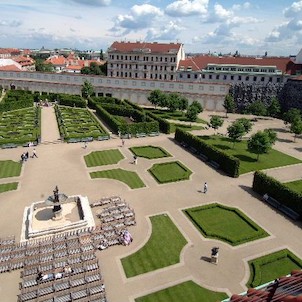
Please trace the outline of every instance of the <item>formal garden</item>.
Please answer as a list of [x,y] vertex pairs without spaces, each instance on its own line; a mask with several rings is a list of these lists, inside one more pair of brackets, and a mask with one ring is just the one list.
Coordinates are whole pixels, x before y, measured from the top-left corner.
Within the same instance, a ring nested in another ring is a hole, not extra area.
[[20,162],[16,162],[11,160],[6,160],[4,161],[0,161],[0,178],[16,177],[21,175],[22,164]]
[[40,123],[41,115],[40,108],[34,107],[32,107],[21,109],[4,112],[0,114],[0,144],[2,148],[8,148],[20,145],[27,144],[30,142],[36,143],[39,141],[41,134]]
[[162,184],[167,183],[181,181],[185,180],[189,180],[190,176],[192,173],[187,167],[180,162],[178,161],[174,161],[172,162],[171,162],[155,164],[148,170],[158,183]]
[[150,294],[142,297],[136,298],[134,302],[159,302],[163,301],[168,302],[184,302],[182,301],[199,302],[203,301],[210,302],[215,302],[224,300],[228,297],[225,293],[217,292],[212,291],[202,287],[192,281],[187,281],[182,283],[181,283],[156,292]]
[[84,108],[71,107],[61,106],[56,105],[55,110],[58,124],[61,137],[68,142],[75,142],[84,141],[99,140],[108,139],[109,135],[99,122],[88,109]]
[[201,233],[205,237],[221,240],[228,243],[233,246],[236,246],[248,242],[269,236],[264,230],[238,209],[225,206],[217,203],[207,205],[188,209],[183,211]]
[[139,250],[133,254],[121,259],[122,264],[127,278],[133,277],[175,264],[180,262],[180,254],[187,242],[186,240],[177,228],[168,215],[164,214],[150,217],[150,219],[152,226],[152,233],[147,243]]
[[291,273],[292,270],[298,269],[302,269],[302,260],[300,259],[290,251],[288,249],[284,249],[249,261],[250,277],[247,286],[253,288],[266,283],[272,281],[281,276],[285,276]]
[[297,192],[301,194],[302,194],[302,180],[298,180],[294,181],[285,183],[284,184],[292,190]]

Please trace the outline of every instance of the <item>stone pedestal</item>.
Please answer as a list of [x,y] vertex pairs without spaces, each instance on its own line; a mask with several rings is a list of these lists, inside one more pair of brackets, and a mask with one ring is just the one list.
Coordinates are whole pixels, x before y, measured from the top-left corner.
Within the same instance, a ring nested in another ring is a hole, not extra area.
[[56,220],[61,220],[63,218],[62,213],[62,209],[55,211],[53,211],[54,215],[52,219],[53,220],[58,221]]

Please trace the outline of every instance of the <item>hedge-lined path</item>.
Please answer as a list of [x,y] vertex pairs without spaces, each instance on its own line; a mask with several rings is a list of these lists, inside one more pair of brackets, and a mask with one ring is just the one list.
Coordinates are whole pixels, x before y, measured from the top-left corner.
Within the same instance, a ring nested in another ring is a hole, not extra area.
[[41,143],[54,142],[58,142],[59,138],[60,140],[60,135],[56,119],[55,113],[54,106],[49,106],[51,107],[41,107]]
[[[206,288],[219,291],[223,290],[229,293],[238,293],[246,290],[245,284],[249,276],[247,261],[286,247],[302,259],[301,224],[293,222],[261,201],[251,189],[253,174],[247,174],[235,179],[226,176],[213,169],[182,148],[166,135],[126,140],[123,148],[120,139],[90,142],[85,150],[82,144],[41,144],[36,147],[38,158],[30,159],[24,164],[20,178],[19,190],[2,193],[0,203],[0,237],[14,234],[19,241],[24,207],[29,206],[32,202],[46,199],[57,184],[61,193],[69,195],[80,194],[87,197],[93,202],[105,196],[119,195],[135,210],[137,225],[129,229],[135,241],[129,246],[116,246],[97,253],[105,283],[109,302],[134,302],[133,298],[191,279]],[[180,264],[135,277],[127,279],[122,269],[120,259],[135,252],[146,243],[151,233],[151,225],[148,217],[166,212],[190,243],[182,251]],[[219,241],[204,238],[180,210],[214,202],[238,208],[269,233],[270,237],[248,243],[241,246],[233,247]],[[147,186],[141,189],[132,190],[119,182],[106,179],[91,180],[88,174],[96,168],[87,168],[83,156],[93,151],[106,150],[120,148],[126,158],[116,165],[111,165],[105,169],[118,167],[137,172]],[[170,161],[179,160],[193,172],[190,180],[181,182],[160,185],[155,182],[147,171],[153,163]],[[134,156],[127,147],[148,145],[161,146],[174,157],[151,160],[139,158],[137,166],[130,163]],[[0,296],[6,297],[7,301],[15,301],[19,291],[18,286],[20,271],[10,273],[0,274]],[[0,160],[10,159],[18,161],[22,152],[29,148],[0,149]],[[200,257],[210,257],[210,248],[216,245],[220,247],[219,265],[212,265]],[[49,140],[55,140],[59,137],[57,128],[50,125],[50,120],[42,130],[47,129]],[[42,107],[42,123],[45,115],[55,120],[53,107]],[[200,193],[206,180],[210,188],[207,194]],[[290,174],[297,169],[296,166],[288,166],[285,173]],[[302,148],[302,141],[298,139],[295,148]],[[283,167],[274,171],[283,173]]]

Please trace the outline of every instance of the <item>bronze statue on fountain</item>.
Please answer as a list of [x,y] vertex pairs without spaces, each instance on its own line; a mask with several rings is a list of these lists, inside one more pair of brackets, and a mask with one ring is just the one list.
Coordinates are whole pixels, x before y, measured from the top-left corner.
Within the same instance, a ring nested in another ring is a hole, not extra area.
[[46,201],[46,204],[49,205],[53,206],[53,210],[54,215],[52,219],[54,220],[58,220],[62,219],[62,204],[69,198],[65,194],[59,193],[59,190],[57,185],[53,191],[53,196],[49,196]]

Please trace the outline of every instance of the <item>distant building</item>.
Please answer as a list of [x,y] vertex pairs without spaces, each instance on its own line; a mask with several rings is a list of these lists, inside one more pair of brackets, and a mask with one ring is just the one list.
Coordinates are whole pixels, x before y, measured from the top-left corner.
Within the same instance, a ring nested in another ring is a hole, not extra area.
[[302,50],[294,60],[288,57],[261,57],[239,56],[223,56],[201,55],[184,59],[179,63],[179,67],[177,71],[177,80],[182,81],[188,81],[192,82],[199,81],[233,83],[243,82],[244,83],[256,83],[267,84],[268,82],[277,83],[282,83],[287,81],[291,77],[300,75],[302,72]]
[[22,71],[22,66],[18,63],[15,61],[11,59],[0,59],[0,71]]
[[49,57],[46,61],[46,63],[51,63],[54,67],[56,72],[60,73],[61,72],[77,73],[81,73],[81,69],[84,67],[89,67],[92,62],[102,65],[106,62],[105,61],[95,60],[83,60],[81,59],[72,52],[72,53],[69,54],[67,58],[66,58],[62,55],[56,55]]
[[19,56],[21,53],[22,52],[18,49],[12,48],[0,48],[0,59],[7,59],[11,58],[15,56]]
[[139,42],[114,42],[109,48],[107,54],[107,76],[112,77],[143,79],[163,80],[172,81],[176,79],[176,71],[178,68],[179,62],[185,58],[185,52],[184,54],[183,44],[179,43],[171,43],[167,44],[154,42],[155,43]]
[[16,62],[20,64],[22,68],[22,70],[27,71],[35,71],[35,60],[28,56],[19,56],[11,58]]

